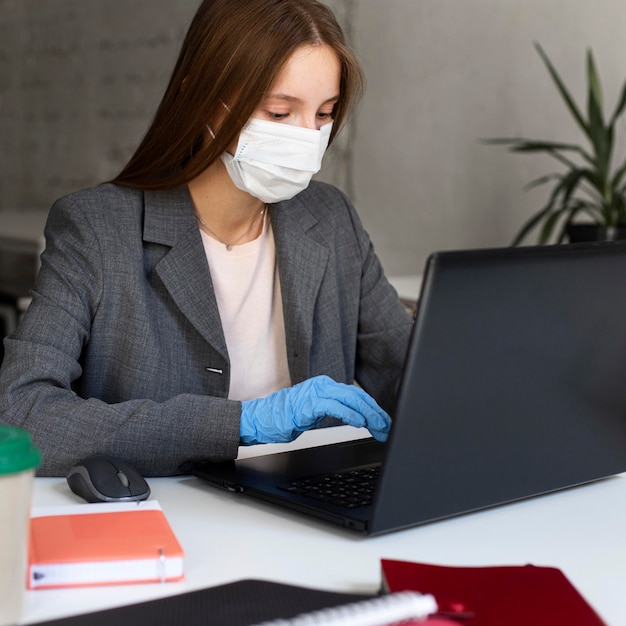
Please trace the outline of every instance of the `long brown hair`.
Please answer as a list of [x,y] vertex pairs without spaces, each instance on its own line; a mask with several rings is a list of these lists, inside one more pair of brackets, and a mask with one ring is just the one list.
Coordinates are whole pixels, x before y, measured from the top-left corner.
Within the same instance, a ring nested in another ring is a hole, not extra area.
[[[189,28],[167,88],[150,127],[130,161],[112,182],[145,189],[168,189],[186,184],[212,164],[235,139],[261,102],[286,62],[296,49],[304,45],[329,45],[339,57],[341,68],[340,98],[334,109],[334,123],[331,141],[362,94],[364,82],[359,63],[347,45],[342,31],[330,9],[317,0],[203,0]],[[219,125],[214,141],[204,141],[208,125],[213,126],[217,121]],[[228,103],[227,115],[224,107]]]

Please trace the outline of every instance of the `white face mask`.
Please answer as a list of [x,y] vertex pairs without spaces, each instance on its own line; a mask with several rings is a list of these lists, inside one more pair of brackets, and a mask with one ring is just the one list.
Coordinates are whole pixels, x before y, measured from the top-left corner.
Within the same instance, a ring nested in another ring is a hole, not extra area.
[[311,129],[252,118],[243,129],[240,134],[235,154],[224,153],[221,157],[234,184],[240,189],[267,203],[272,203],[290,199],[308,186],[313,175],[321,169],[322,158],[327,148],[333,123],[324,124],[320,130]]

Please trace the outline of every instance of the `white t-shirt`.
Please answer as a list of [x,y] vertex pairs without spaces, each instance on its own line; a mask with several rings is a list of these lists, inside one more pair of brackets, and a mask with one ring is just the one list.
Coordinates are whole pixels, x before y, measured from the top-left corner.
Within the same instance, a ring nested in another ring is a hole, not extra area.
[[236,400],[247,400],[263,397],[277,390],[291,385],[287,359],[284,320],[280,285],[275,256],[275,245],[271,224],[266,212],[261,236],[251,242],[233,246],[229,252],[226,246],[200,230],[208,262],[231,364],[231,378],[228,398]]

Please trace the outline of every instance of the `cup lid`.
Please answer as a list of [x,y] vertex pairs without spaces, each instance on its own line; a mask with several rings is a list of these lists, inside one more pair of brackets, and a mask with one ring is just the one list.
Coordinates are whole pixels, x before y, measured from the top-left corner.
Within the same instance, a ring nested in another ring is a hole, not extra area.
[[27,431],[17,428],[4,425],[0,425],[0,475],[15,473],[36,468],[40,465],[41,459],[40,452],[32,443],[30,435]]

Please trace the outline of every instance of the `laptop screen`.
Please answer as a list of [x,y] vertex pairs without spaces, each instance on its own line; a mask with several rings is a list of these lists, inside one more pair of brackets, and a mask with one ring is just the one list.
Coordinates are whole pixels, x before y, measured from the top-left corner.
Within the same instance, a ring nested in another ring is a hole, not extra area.
[[[414,334],[408,356],[375,512],[374,527],[414,522],[417,517],[435,519],[574,485],[626,470],[626,243],[610,243],[437,253],[430,258],[423,284]],[[397,505],[408,482],[416,497]]]

